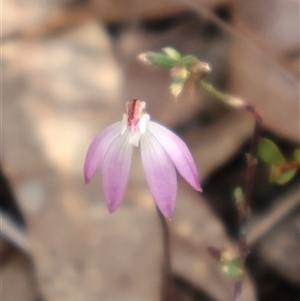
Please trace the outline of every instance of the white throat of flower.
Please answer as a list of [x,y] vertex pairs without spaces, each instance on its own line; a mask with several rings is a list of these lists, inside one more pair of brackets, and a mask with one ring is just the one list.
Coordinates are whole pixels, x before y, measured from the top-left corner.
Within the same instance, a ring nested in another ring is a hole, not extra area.
[[123,113],[123,118],[121,130],[121,136],[126,132],[129,138],[128,140],[129,144],[133,146],[138,147],[141,135],[145,133],[147,129],[147,125],[150,119],[149,115],[145,113],[145,108],[146,104],[142,101],[134,99],[129,101],[126,103],[127,109],[127,113]]

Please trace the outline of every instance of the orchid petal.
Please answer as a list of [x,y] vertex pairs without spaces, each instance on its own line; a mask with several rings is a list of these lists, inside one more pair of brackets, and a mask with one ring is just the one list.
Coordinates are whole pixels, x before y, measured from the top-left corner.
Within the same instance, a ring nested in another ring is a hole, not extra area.
[[117,137],[120,133],[122,124],[122,122],[116,122],[106,128],[97,135],[93,140],[88,150],[85,161],[84,166],[85,183],[88,183],[92,178],[102,162],[104,156],[107,150],[111,144]]
[[143,165],[146,176],[147,181],[151,192],[158,207],[162,213],[165,217],[170,218],[174,210],[175,206],[177,190],[177,184],[176,173],[174,165],[170,158],[164,149],[161,145],[151,133],[147,132],[141,136],[140,144],[141,146],[141,153]]
[[154,122],[149,121],[147,127],[147,128],[155,137],[163,147],[173,162],[176,168],[181,175],[192,187],[198,191],[202,191],[199,182],[199,177],[196,165],[190,152],[185,143],[176,135],[166,128]]
[[123,198],[128,182],[130,168],[131,164],[132,150],[132,146],[128,142],[128,134],[124,132],[124,135],[120,136],[111,144],[106,153],[103,160],[102,167],[102,179],[104,192],[106,199],[107,206],[110,213],[114,212],[120,204]]

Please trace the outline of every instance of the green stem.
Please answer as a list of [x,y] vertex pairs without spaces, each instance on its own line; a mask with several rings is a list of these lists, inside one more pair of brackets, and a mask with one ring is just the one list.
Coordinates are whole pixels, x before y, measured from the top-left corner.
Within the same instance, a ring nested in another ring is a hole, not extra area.
[[207,91],[207,92],[211,94],[218,99],[226,103],[233,97],[229,95],[223,93],[215,88],[209,83],[203,80],[202,79],[199,83],[203,89]]
[[255,119],[256,120],[261,123],[262,119],[259,112],[253,106],[242,99],[222,92],[213,87],[211,84],[203,80],[199,81],[200,86],[206,91],[219,100],[228,105],[238,109],[245,109],[253,115]]

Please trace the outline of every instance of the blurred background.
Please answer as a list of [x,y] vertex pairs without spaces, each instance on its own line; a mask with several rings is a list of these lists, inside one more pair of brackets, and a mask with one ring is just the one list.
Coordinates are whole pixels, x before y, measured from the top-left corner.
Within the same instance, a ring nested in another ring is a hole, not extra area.
[[[82,169],[86,151],[93,137],[106,126],[121,119],[127,99],[138,98],[147,102],[147,110],[153,119],[171,128],[186,141],[195,158],[205,193],[198,194],[179,178],[179,188],[175,215],[168,223],[171,233],[171,252],[177,301],[232,301],[234,280],[221,272],[220,265],[206,252],[209,246],[225,249],[233,256],[237,256],[238,216],[232,195],[235,187],[243,183],[246,164],[245,154],[248,150],[254,123],[251,114],[229,108],[202,91],[198,91],[193,101],[184,95],[175,102],[169,91],[170,76],[167,70],[142,65],[136,58],[142,51],[157,51],[166,46],[171,46],[186,54],[192,54],[211,65],[212,71],[207,80],[223,91],[242,97],[258,108],[263,117],[264,126],[262,136],[273,139],[288,158],[299,143],[299,0],[65,0],[47,1],[25,0],[2,0],[2,78],[1,167],[1,301],[79,301],[83,300],[128,301],[161,301],[162,283],[161,269],[163,261],[162,233],[154,204],[141,167],[139,153],[135,152],[128,189],[121,206],[114,214],[109,215],[104,201],[100,174],[88,186],[84,185]],[[244,301],[256,300],[289,301],[299,300],[299,174],[289,183],[283,186],[268,183],[268,169],[259,161],[252,203],[252,216],[248,230],[248,239],[251,251],[246,263],[247,273],[242,295]]]

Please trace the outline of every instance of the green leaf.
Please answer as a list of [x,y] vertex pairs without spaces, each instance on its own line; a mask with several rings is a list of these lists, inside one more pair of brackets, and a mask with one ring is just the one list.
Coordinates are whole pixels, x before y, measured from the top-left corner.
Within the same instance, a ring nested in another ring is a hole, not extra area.
[[189,55],[185,55],[187,56],[184,56],[180,59],[178,63],[183,65],[187,66],[198,61],[198,60],[195,56]]
[[178,77],[176,80],[173,80],[170,86],[170,90],[172,94],[176,99],[178,96],[182,91],[184,87],[185,80],[184,79],[180,80]]
[[174,68],[171,69],[171,75],[172,81],[170,85],[170,90],[174,97],[177,98],[178,96],[183,90],[184,89],[186,80],[189,74],[185,67],[176,65]]
[[178,62],[181,58],[181,54],[176,50],[175,49],[170,47],[165,47],[167,48],[162,48],[163,51],[172,59]]
[[265,138],[261,138],[260,142],[258,146],[258,157],[266,163],[270,165],[276,165],[284,163],[286,161],[276,144],[269,139]]
[[276,171],[277,167],[276,166],[272,166],[271,169],[270,178],[270,182],[276,183],[282,185],[286,184],[288,182],[295,176],[297,170],[295,169],[290,170],[282,174],[278,174],[277,169]]
[[242,276],[243,274],[242,262],[240,258],[238,257],[232,260],[223,262],[222,265],[222,271],[228,275],[235,278]]
[[177,61],[169,56],[165,53],[159,52],[160,53],[154,52],[147,52],[139,55],[138,58],[141,61],[146,64],[153,64],[162,67],[171,69],[172,68],[176,65]]
[[244,196],[243,191],[241,187],[236,187],[234,191],[234,197],[236,204],[240,204],[244,202]]
[[298,149],[294,151],[294,157],[299,163],[300,165],[300,149]]

